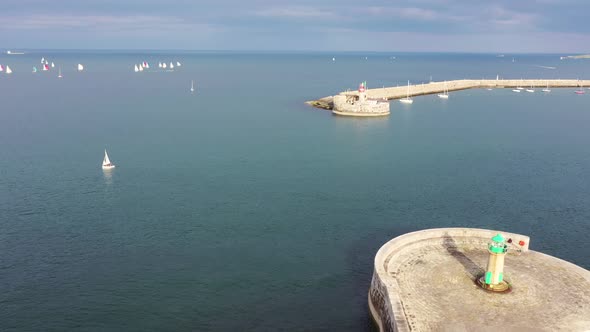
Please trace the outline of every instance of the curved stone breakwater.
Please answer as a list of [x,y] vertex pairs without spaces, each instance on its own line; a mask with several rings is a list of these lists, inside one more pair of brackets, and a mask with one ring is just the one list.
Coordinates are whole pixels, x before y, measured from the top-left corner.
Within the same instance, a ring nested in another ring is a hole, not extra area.
[[[553,79],[549,80],[537,79],[516,79],[508,80],[504,79],[494,80],[466,80],[458,80],[439,82],[433,82],[422,84],[406,86],[388,87],[383,88],[367,89],[366,92],[367,98],[377,100],[392,100],[416,96],[442,93],[446,91],[454,91],[477,88],[515,88],[519,87],[526,88],[573,88],[590,87],[590,80],[564,79]],[[330,96],[306,102],[315,107],[333,111],[338,109],[334,108],[334,96]],[[358,97],[360,92],[356,91],[348,91],[339,93],[339,95],[349,97]]]
[[[368,296],[370,312],[380,331],[580,331],[590,331],[590,271],[560,259],[529,249],[529,237],[524,235],[482,229],[462,228],[440,228],[409,233],[395,238],[382,246],[376,254],[373,276]],[[492,293],[479,287],[474,281],[484,273],[489,254],[487,249],[491,238],[500,232],[508,241],[508,250],[505,259],[504,278],[511,286],[512,290],[506,294]]]

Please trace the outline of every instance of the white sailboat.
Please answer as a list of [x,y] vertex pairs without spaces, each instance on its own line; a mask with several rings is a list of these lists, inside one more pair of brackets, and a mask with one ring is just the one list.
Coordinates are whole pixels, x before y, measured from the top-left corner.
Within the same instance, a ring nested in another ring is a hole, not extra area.
[[447,99],[449,98],[447,86],[446,80],[444,83],[445,87],[444,85],[444,92],[442,94],[438,94],[438,97],[442,99]]
[[58,70],[58,78],[62,78],[63,77],[61,73],[61,65]]
[[174,69],[174,65],[171,61],[169,67],[170,69]]
[[160,61],[158,64],[158,68],[162,68],[162,64]]
[[84,66],[82,64],[78,64],[77,66],[77,70],[79,71],[83,71],[84,70]]
[[545,89],[542,89],[542,92],[551,92],[551,91],[548,86],[548,82]]
[[526,89],[527,92],[534,93],[535,91],[533,88],[532,84],[531,87],[532,88]]
[[51,62],[51,67],[54,68],[55,66],[54,62]]
[[3,72],[4,71],[4,67],[0,64],[0,72]]
[[11,74],[12,72],[11,68],[8,66],[6,66],[5,74],[6,73],[7,74]]
[[181,63],[177,61],[176,64],[177,67],[180,67],[181,65]]
[[166,69],[167,68],[167,64],[165,63],[163,63],[162,66],[163,69]]
[[41,62],[41,64],[44,64],[45,63],[45,59],[46,58],[42,57]]
[[111,163],[111,162],[109,159],[106,149],[105,148],[105,153],[102,165],[102,169],[105,170],[107,170],[115,168],[115,165]]
[[400,99],[400,102],[408,104],[412,104],[413,102],[413,100],[409,98],[409,93],[410,83],[408,79],[407,93],[407,97],[405,98]]
[[139,70],[137,64],[135,64],[134,67],[134,72],[138,72]]
[[144,68],[141,64],[139,67],[138,65],[138,69],[141,73],[144,69]]
[[194,82],[195,81],[191,80],[191,86],[190,91],[193,92],[194,92]]

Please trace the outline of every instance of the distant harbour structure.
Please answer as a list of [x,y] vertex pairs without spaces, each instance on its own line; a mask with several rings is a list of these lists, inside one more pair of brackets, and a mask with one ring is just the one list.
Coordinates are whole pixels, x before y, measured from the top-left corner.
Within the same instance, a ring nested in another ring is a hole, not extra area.
[[334,97],[334,105],[333,114],[344,116],[369,117],[384,116],[390,114],[390,107],[389,102],[385,99],[370,99],[367,95],[367,87],[366,81],[359,84],[358,95],[345,95],[341,94]]

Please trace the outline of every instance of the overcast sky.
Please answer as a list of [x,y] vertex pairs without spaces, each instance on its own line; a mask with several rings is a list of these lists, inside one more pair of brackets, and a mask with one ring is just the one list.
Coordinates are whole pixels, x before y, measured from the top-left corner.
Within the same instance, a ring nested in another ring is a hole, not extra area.
[[342,0],[119,0],[0,0],[0,47],[8,49],[26,48],[123,49],[249,50],[392,51],[541,52],[568,53],[590,53],[590,0],[398,0],[368,0],[364,1]]

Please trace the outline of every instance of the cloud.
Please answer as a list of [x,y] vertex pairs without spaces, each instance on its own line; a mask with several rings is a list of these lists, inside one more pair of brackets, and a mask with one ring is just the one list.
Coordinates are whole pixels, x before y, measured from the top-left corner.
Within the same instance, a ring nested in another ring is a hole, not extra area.
[[343,18],[331,11],[313,7],[304,7],[300,6],[298,7],[277,7],[261,9],[256,11],[251,12],[256,16],[267,18],[290,19],[328,19],[335,20],[333,19]]
[[490,13],[491,15],[489,21],[496,28],[512,28],[516,27],[521,28],[532,29],[536,28],[536,24],[539,19],[539,15],[533,13],[519,12],[511,10],[506,9],[498,6],[491,7]]
[[18,17],[0,17],[0,29],[15,30],[79,29],[114,31],[125,31],[150,30],[161,29],[166,30],[199,29],[212,30],[215,28],[208,24],[201,24],[190,22],[178,17],[164,16],[137,15],[127,16],[101,15],[29,15]]

